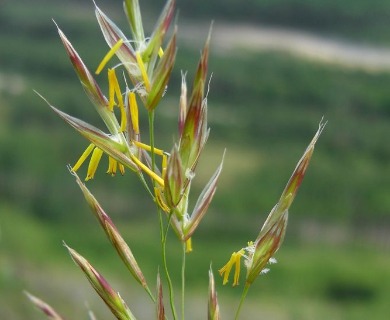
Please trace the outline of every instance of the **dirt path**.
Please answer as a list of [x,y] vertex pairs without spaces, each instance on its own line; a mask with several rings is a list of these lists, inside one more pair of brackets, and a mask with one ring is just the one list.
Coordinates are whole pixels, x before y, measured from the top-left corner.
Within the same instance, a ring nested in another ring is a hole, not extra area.
[[[344,41],[318,36],[308,32],[287,29],[245,25],[229,25],[219,22],[214,24],[212,36],[213,42],[213,48],[221,53],[227,53],[241,49],[257,51],[272,50],[287,52],[301,57],[344,66],[363,69],[371,71],[390,71],[390,48],[382,47],[376,47],[355,43],[349,43]],[[190,25],[179,26],[179,33],[184,37],[180,40],[199,45],[206,38],[208,30],[208,25],[201,26],[188,24]]]

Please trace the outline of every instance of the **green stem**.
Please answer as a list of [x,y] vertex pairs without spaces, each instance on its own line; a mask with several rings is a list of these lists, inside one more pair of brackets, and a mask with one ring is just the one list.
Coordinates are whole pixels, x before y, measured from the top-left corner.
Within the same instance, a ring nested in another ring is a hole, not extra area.
[[[169,290],[169,297],[171,310],[173,318],[175,320],[177,319],[176,309],[174,303],[174,292],[172,283],[167,263],[166,252],[166,246],[167,236],[170,224],[171,214],[169,217],[165,232],[164,231],[163,216],[160,208],[156,202],[158,213],[160,226],[160,230],[162,251],[162,257],[164,270]],[[154,148],[155,150],[154,123],[154,111],[148,111],[149,129],[149,133],[151,152],[151,169],[154,173],[155,169],[155,155]],[[153,187],[157,183],[152,179]]]
[[154,195],[150,189],[150,188],[145,179],[141,171],[140,173],[139,171],[138,176],[142,184],[151,197],[153,199],[154,199]]
[[170,224],[170,220],[172,215],[169,216],[168,223],[165,232],[163,232],[164,227],[163,224],[163,220],[161,210],[159,210],[160,228],[161,239],[162,251],[162,257],[164,269],[169,290],[169,295],[170,305],[172,313],[173,319],[177,320],[176,308],[175,310],[174,301],[174,292],[172,283],[167,264],[166,253],[166,244],[167,236]]
[[[174,294],[173,287],[167,263],[166,254],[166,246],[167,236],[170,224],[171,214],[169,217],[167,225],[165,232],[164,231],[163,216],[160,208],[156,202],[159,217],[160,229],[161,240],[163,265],[169,290],[169,295],[170,305],[172,313],[173,319],[176,320],[177,318],[176,310],[174,304]],[[149,129],[149,133],[151,152],[151,169],[154,173],[155,169],[155,154],[154,150],[155,146],[154,131],[154,111],[148,111]],[[155,186],[156,182],[152,180],[153,186]]]
[[246,283],[241,296],[240,300],[239,305],[236,312],[235,317],[234,319],[237,320],[239,316],[239,314],[241,310],[243,303],[248,292],[250,285],[247,283]]
[[183,253],[182,258],[182,265],[181,274],[182,280],[181,278],[182,284],[182,299],[181,303],[182,319],[183,320],[185,319],[185,278],[186,260],[186,245],[184,241],[182,244],[182,249]]

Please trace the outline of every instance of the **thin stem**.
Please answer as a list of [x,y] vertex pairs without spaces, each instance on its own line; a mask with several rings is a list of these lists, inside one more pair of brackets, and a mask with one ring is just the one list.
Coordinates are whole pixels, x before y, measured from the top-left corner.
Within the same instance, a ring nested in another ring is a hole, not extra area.
[[142,184],[145,188],[151,197],[153,199],[154,199],[154,195],[150,189],[142,173],[138,173],[138,176]]
[[171,308],[173,319],[176,320],[177,318],[176,310],[174,304],[174,292],[172,283],[167,264],[166,253],[166,244],[167,236],[170,224],[171,217],[172,215],[169,216],[168,222],[164,233],[163,231],[164,227],[163,224],[163,220],[161,210],[159,210],[160,230],[161,237],[162,255],[163,264],[167,282],[168,283],[169,293],[170,306]]
[[[166,246],[167,236],[170,224],[171,217],[172,215],[169,216],[168,222],[165,231],[164,230],[163,215],[160,208],[156,202],[158,212],[160,228],[161,245],[163,266],[169,290],[169,296],[170,304],[172,315],[174,320],[178,319],[177,318],[176,310],[174,304],[174,294],[173,287],[167,263],[166,254]],[[151,159],[152,163],[151,164],[151,169],[154,173],[155,169],[155,150],[154,127],[154,111],[149,111],[148,114],[149,127],[149,131]],[[152,179],[153,187],[157,183]]]
[[185,319],[185,278],[186,260],[186,245],[184,241],[182,244],[182,253],[183,251],[182,260],[182,265],[181,274],[182,280],[181,278],[182,284],[182,299],[181,303],[182,319],[183,320]]
[[236,312],[235,317],[234,319],[237,320],[239,316],[239,314],[241,310],[243,303],[248,292],[250,285],[247,283],[246,283],[241,296],[240,300],[239,305]]

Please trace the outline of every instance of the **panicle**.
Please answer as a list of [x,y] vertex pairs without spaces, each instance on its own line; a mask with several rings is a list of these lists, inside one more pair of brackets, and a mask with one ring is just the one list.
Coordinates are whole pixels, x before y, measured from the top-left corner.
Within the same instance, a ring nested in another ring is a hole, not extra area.
[[185,80],[185,74],[182,72],[182,79],[181,92],[179,106],[179,142],[175,144],[168,159],[167,166],[164,177],[164,193],[167,204],[173,214],[171,219],[171,223],[176,233],[182,241],[186,243],[187,250],[192,251],[191,242],[191,238],[196,229],[206,213],[215,193],[217,187],[217,183],[222,170],[223,163],[223,159],[214,174],[201,193],[191,213],[188,212],[188,204],[190,188],[193,179],[195,175],[196,166],[209,134],[209,130],[207,126],[207,100],[205,96],[205,87],[207,72],[210,34],[209,34],[202,52],[196,72],[189,102],[187,107],[187,88]]
[[246,287],[249,287],[259,275],[269,272],[265,268],[268,263],[274,263],[277,261],[272,257],[278,250],[283,242],[287,226],[288,218],[288,211],[294,199],[304,177],[314,150],[315,145],[323,129],[326,124],[321,121],[318,130],[299,161],[288,182],[278,202],[270,212],[257,237],[254,242],[249,242],[247,247],[241,249],[238,253],[234,252],[228,262],[223,268],[219,270],[225,284],[228,280],[229,274],[232,268],[235,267],[235,278],[233,285],[238,284],[239,271],[240,265],[239,261],[241,257],[245,257],[245,265],[247,269],[246,282]]

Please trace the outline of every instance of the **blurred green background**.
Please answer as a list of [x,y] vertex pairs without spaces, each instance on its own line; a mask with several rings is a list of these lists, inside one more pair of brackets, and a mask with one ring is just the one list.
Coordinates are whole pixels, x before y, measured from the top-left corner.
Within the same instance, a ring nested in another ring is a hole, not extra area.
[[[208,99],[211,134],[195,180],[194,195],[199,192],[220,161],[223,151],[227,149],[224,169],[215,199],[194,238],[194,252],[188,256],[188,286],[193,288],[188,295],[189,319],[204,319],[206,315],[207,272],[211,261],[215,272],[225,263],[231,253],[255,238],[268,213],[276,202],[297,162],[316,130],[322,116],[329,122],[319,141],[307,174],[291,210],[286,239],[269,274],[260,278],[251,290],[243,312],[243,319],[385,319],[390,312],[390,142],[390,64],[386,62],[386,54],[390,48],[390,2],[355,0],[252,0],[248,1],[218,0],[178,0],[180,35],[178,57],[165,101],[156,112],[158,145],[168,151],[175,136],[181,70],[187,70],[190,84],[210,20],[214,20],[214,35],[209,68],[213,74]],[[91,261],[121,293],[140,320],[154,318],[151,306],[109,247],[103,234],[83,200],[80,190],[66,168],[67,164],[75,162],[88,143],[51,112],[46,104],[32,90],[37,91],[62,110],[101,127],[101,123],[85,95],[65,53],[52,19],[61,27],[90,69],[94,70],[107,50],[94,16],[92,1],[1,0],[0,5],[0,319],[43,319],[22,294],[25,289],[41,297],[54,306],[69,319],[86,319],[88,307],[95,311],[99,319],[111,319],[79,270],[75,267],[62,244],[64,240]],[[128,172],[122,177],[111,178],[101,169],[89,187],[116,223],[133,250],[150,283],[154,282],[159,263],[159,234],[155,210],[135,176]],[[217,277],[217,289],[224,319],[229,319],[241,292],[239,288],[223,287]],[[96,3],[129,34],[120,1],[100,0]],[[164,1],[140,0],[146,27],[151,28]],[[347,55],[336,61],[312,54],[324,43],[333,44]],[[283,49],[283,38],[287,44],[308,35],[319,41],[305,47],[310,58],[300,51]],[[180,263],[180,247],[173,237],[169,242],[169,265],[178,272]],[[261,37],[247,39],[248,34],[236,34],[231,30],[249,30],[271,38],[272,45],[256,46]],[[371,56],[371,52],[379,52],[384,61]],[[97,78],[105,89],[105,75]],[[179,284],[179,275],[174,275],[174,283]]]

